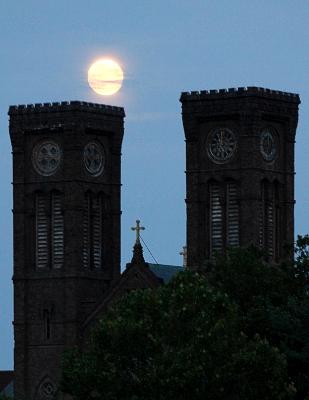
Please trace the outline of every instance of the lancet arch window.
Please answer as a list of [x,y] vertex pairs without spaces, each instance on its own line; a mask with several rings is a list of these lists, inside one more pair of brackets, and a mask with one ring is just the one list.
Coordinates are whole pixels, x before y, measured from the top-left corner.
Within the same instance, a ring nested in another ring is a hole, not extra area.
[[280,204],[280,183],[277,181],[271,182],[265,179],[261,183],[261,196],[260,209],[259,228],[260,236],[259,240],[261,249],[265,250],[267,256],[270,261],[272,260],[276,261],[280,256],[279,252],[280,230],[281,211]]
[[85,194],[84,204],[83,227],[83,268],[98,269],[102,267],[103,253],[103,222],[104,200],[103,193],[95,194],[90,191]]
[[239,246],[239,213],[238,186],[236,181],[230,180],[231,181],[221,182],[213,181],[209,183],[209,222],[210,250],[211,256],[227,247],[235,247]]
[[35,195],[35,258],[36,268],[40,269],[45,268],[60,268],[63,266],[64,258],[64,221],[62,205],[63,197],[61,193],[57,191],[53,191],[48,193],[38,192]]

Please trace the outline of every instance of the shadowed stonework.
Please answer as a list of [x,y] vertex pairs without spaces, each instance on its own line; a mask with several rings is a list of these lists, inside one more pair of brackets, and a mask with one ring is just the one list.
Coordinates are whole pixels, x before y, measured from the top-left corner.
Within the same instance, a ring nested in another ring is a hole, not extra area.
[[186,137],[187,227],[188,266],[193,267],[200,266],[217,252],[225,251],[226,247],[244,246],[252,243],[266,251],[269,260],[277,261],[285,256],[285,245],[292,245],[294,240],[294,145],[298,116],[299,95],[256,87],[246,87],[194,92],[184,92],[181,96],[183,123]]
[[[145,263],[140,239],[140,221],[136,221],[136,238],[132,260],[120,275],[120,228],[121,148],[124,130],[123,124],[124,112],[122,108],[76,101],[9,107],[10,133],[13,151],[14,229],[14,380],[15,400],[50,400],[62,396],[59,392],[60,364],[63,350],[73,345],[84,346],[90,331],[111,303],[131,290],[157,287],[169,281],[182,267]],[[182,252],[187,268],[200,267],[217,252],[224,252],[228,247],[243,246],[253,243],[266,251],[268,259],[275,262],[284,257],[284,245],[294,243],[294,143],[297,124],[299,95],[253,87],[244,88],[183,93],[181,97],[183,122],[186,140],[187,218],[187,245]]]
[[75,101],[58,103],[10,107],[10,133],[13,151],[14,221],[14,273],[15,399],[51,399],[57,394],[62,350],[80,342],[80,325],[99,302],[107,289],[120,275],[120,165],[124,110],[120,108]]

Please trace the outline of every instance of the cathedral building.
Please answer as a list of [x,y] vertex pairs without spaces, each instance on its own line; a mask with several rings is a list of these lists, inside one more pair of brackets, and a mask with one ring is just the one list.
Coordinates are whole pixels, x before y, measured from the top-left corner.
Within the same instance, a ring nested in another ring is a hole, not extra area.
[[[14,390],[16,400],[48,400],[57,397],[62,351],[73,345],[82,345],[90,330],[112,301],[133,289],[142,288],[155,288],[171,279],[181,268],[147,263],[144,259],[139,233],[142,228],[137,220],[136,237],[132,260],[121,275],[120,269],[121,165],[121,148],[124,131],[124,108],[74,101],[9,107],[10,133],[13,151],[14,235]],[[271,261],[275,262],[284,257],[285,245],[294,243],[294,142],[300,101],[298,95],[254,87],[236,89],[183,93],[181,97],[183,121],[186,141],[187,219],[187,268],[200,267],[217,252],[225,252],[228,247],[243,246],[252,243],[264,250]]]

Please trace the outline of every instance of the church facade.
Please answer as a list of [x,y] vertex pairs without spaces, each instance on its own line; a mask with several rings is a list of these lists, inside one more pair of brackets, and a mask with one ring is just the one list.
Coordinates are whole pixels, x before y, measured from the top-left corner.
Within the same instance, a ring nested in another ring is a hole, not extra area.
[[[145,263],[141,245],[137,236],[132,259],[123,274],[120,273],[121,159],[121,148],[124,131],[124,109],[117,107],[75,101],[9,107],[10,133],[13,151],[14,229],[14,387],[16,400],[49,400],[57,396],[62,350],[73,345],[82,345],[90,330],[112,301],[130,290],[138,288],[154,288],[168,281],[180,268]],[[183,93],[181,97],[187,156],[187,268],[199,267],[217,251],[224,252],[228,247],[254,244],[265,250],[270,260],[275,262],[284,257],[284,245],[293,243],[294,212],[294,144],[300,98],[293,94],[252,87],[226,90]]]

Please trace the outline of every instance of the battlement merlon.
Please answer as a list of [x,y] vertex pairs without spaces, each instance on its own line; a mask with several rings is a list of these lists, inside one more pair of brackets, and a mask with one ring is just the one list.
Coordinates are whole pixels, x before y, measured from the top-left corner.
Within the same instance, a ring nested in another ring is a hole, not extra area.
[[180,99],[180,103],[192,102],[190,101],[213,100],[217,99],[219,100],[231,98],[239,98],[258,97],[276,100],[280,100],[284,102],[300,104],[300,98],[298,94],[286,92],[259,87],[251,86],[246,87],[230,88],[225,89],[209,90],[196,91],[186,92],[182,92]]
[[78,101],[61,101],[63,102],[41,103],[22,105],[16,105],[10,106],[8,114],[11,116],[16,115],[25,115],[41,113],[68,112],[76,111],[87,112],[91,112],[106,115],[110,115],[122,117],[126,117],[125,116],[124,108],[120,107],[88,102]]
[[120,107],[80,101],[62,101],[64,102],[42,103],[10,106],[8,113],[10,118],[9,129],[12,143],[20,142],[21,137],[25,134],[42,133],[46,133],[50,134],[63,132],[92,130],[101,134],[108,133],[117,133],[115,137],[121,143],[124,131],[124,121],[125,113],[124,108]]

